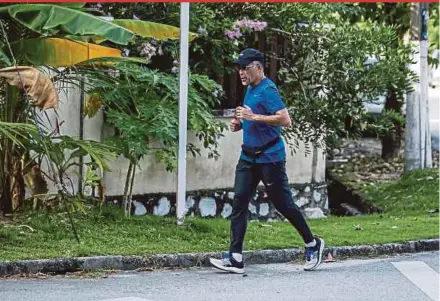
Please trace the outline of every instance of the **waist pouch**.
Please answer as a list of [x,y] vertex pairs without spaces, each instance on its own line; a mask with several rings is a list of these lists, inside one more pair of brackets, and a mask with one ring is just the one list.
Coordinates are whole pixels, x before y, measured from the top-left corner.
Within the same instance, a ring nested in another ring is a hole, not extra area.
[[261,147],[250,147],[243,144],[241,147],[244,154],[249,157],[255,159],[259,158],[266,150],[275,145],[282,139],[278,136],[278,137],[272,140],[266,144]]

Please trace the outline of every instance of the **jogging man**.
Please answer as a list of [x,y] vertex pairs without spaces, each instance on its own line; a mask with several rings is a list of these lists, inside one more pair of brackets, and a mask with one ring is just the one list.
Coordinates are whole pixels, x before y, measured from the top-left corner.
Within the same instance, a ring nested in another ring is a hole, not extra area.
[[242,253],[244,240],[248,219],[248,208],[250,200],[253,196],[260,181],[264,184],[269,198],[273,203],[277,211],[287,218],[304,240],[306,262],[304,270],[315,270],[321,263],[325,241],[313,235],[302,213],[293,200],[288,183],[285,164],[286,160],[285,146],[281,136],[281,126],[291,127],[290,117],[275,85],[272,81],[264,76],[264,55],[256,49],[246,49],[239,54],[239,58],[235,61],[241,81],[247,88],[243,107],[236,108],[236,116],[230,121],[230,128],[234,133],[243,129],[243,139],[242,152],[236,167],[234,190],[235,194],[232,206],[231,223],[231,239],[229,253],[222,260],[211,258],[210,261],[213,266],[221,270],[240,274],[244,273],[244,266]]

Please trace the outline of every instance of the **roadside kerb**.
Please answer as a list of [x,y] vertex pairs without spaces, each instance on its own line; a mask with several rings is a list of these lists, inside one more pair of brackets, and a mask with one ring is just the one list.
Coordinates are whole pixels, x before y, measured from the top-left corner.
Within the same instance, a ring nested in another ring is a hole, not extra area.
[[[218,252],[210,252],[208,253],[159,254],[148,256],[120,256],[116,255],[104,256],[33,260],[13,261],[0,261],[0,277],[22,274],[32,274],[39,273],[62,274],[68,272],[74,272],[84,270],[88,271],[107,270],[126,270],[172,268],[183,268],[209,266],[209,257],[220,257],[222,253]],[[439,250],[439,239],[429,239],[425,240],[410,241],[403,243],[392,243],[377,245],[368,245],[329,247],[325,249],[325,257],[330,252],[335,259],[369,257],[407,253],[413,253]],[[247,251],[244,254],[245,264],[257,264],[284,263],[303,259],[303,249],[297,248],[291,249]]]

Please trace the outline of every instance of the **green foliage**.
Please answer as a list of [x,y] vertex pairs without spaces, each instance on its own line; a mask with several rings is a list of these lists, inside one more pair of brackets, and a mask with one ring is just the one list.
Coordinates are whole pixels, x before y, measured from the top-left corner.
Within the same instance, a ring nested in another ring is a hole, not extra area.
[[[290,47],[282,61],[282,68],[280,72],[281,83],[283,81],[282,93],[289,105],[294,122],[293,128],[286,131],[286,136],[293,137],[325,147],[329,150],[337,144],[339,137],[359,137],[362,131],[368,127],[368,117],[363,105],[363,101],[373,100],[379,95],[383,95],[391,86],[398,95],[399,100],[403,100],[404,93],[411,88],[411,73],[404,65],[410,61],[411,48],[405,47],[395,48],[397,37],[392,27],[380,26],[368,23],[362,25],[351,25],[341,21],[334,20],[334,24],[327,26],[294,26],[289,30]],[[369,55],[377,58],[377,63],[370,65],[366,64],[366,59]]]
[[0,7],[0,16],[3,18],[11,18],[27,28],[42,35],[58,35],[62,34],[79,35],[85,36],[90,35],[97,35],[102,36],[115,43],[125,45],[134,38],[134,33],[118,25],[111,23],[87,13],[65,6],[61,6],[49,4],[18,4],[8,6]]
[[[117,75],[112,77],[102,73],[96,73],[91,79],[91,88],[89,92],[100,94],[108,123],[116,128],[119,133],[118,136],[110,138],[111,143],[120,146],[125,157],[135,164],[145,155],[154,154],[158,160],[164,163],[168,170],[174,170],[177,166],[176,160],[178,137],[178,109],[179,87],[178,78],[173,75],[152,70],[132,64],[121,64],[117,67]],[[221,92],[221,87],[205,76],[191,75],[189,84],[188,99],[188,129],[194,131],[196,135],[202,142],[204,147],[208,149],[211,157],[217,157],[217,141],[225,127],[223,123],[215,120],[211,112],[213,106],[217,102]],[[193,144],[189,144],[188,148],[193,154],[200,153],[200,149]]]
[[[26,142],[30,137],[30,135],[37,135],[37,130],[35,125],[23,123],[13,123],[0,121],[0,140],[9,140],[13,143],[19,146],[24,147]],[[0,146],[0,151],[4,151],[1,145]]]
[[[13,62],[19,64],[44,65],[57,75],[50,75],[53,81],[64,81],[82,87],[83,76],[93,74],[88,72],[91,68],[102,67],[99,63],[109,63],[109,61],[130,61],[139,63],[140,59],[132,58],[117,59],[108,57],[120,56],[120,50],[91,44],[82,47],[82,52],[76,47],[66,48],[66,42],[71,41],[70,45],[79,46],[78,41],[98,40],[107,44],[127,45],[133,41],[136,36],[145,37],[155,37],[161,39],[179,39],[180,32],[179,28],[156,23],[128,20],[117,20],[110,22],[89,13],[84,3],[65,3],[60,5],[46,4],[22,4],[0,5],[0,12],[2,29],[0,43],[0,66],[9,65]],[[38,123],[41,127],[42,121],[36,119],[31,106],[22,95],[8,87],[8,93],[0,95],[0,145],[2,152],[0,156],[6,164],[2,165],[0,171],[1,189],[8,192],[1,194],[0,211],[10,211],[11,198],[15,196],[17,205],[24,199],[24,187],[20,162],[23,157],[29,157],[29,149],[37,154],[32,158],[40,162],[48,159],[50,170],[46,177],[58,183],[63,182],[69,169],[77,166],[84,157],[90,157],[91,162],[86,165],[94,171],[102,171],[106,168],[104,158],[121,152],[114,147],[91,141],[80,141],[64,136],[54,136],[44,132],[35,133],[35,127],[27,126],[27,123]],[[88,172],[85,185],[95,185],[97,180]],[[51,67],[67,66],[71,67],[75,68],[67,68],[61,71]],[[210,125],[203,132],[208,133],[216,126]],[[14,186],[20,191],[20,195],[11,192]],[[30,129],[26,134],[21,131],[26,128]],[[8,129],[3,126],[12,124]],[[53,43],[41,43],[48,40]],[[9,52],[12,43],[12,53]],[[32,47],[32,54],[28,51]]]
[[368,123],[368,130],[377,134],[381,136],[391,133],[395,130],[395,123],[399,124],[403,126],[405,123],[405,118],[399,113],[392,110],[383,110],[376,120],[373,120]]
[[31,146],[31,150],[36,153],[35,159],[39,162],[41,162],[46,158],[54,163],[57,173],[56,175],[65,175],[70,168],[76,166],[80,167],[79,158],[89,156],[91,161],[90,165],[102,171],[108,170],[107,160],[116,156],[116,154],[119,150],[113,146],[106,145],[92,140],[81,140],[63,135],[52,136],[45,134],[42,139],[36,139],[35,144]]

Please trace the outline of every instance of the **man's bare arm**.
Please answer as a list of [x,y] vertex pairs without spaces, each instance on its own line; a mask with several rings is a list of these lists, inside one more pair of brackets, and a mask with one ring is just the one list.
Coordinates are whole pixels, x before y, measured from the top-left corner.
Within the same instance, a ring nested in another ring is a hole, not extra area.
[[237,109],[237,116],[239,119],[246,120],[263,123],[276,126],[280,126],[291,127],[291,120],[287,109],[283,109],[278,111],[273,115],[264,115],[254,114],[249,108],[239,107]]
[[265,123],[271,125],[289,127],[291,126],[291,120],[288,112],[286,108],[276,112],[275,115],[263,115],[253,114],[253,118],[251,120],[258,122]]

